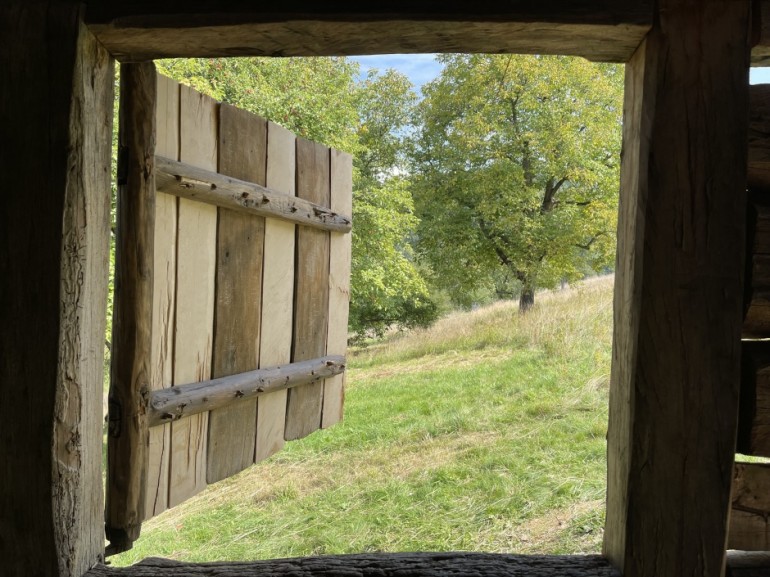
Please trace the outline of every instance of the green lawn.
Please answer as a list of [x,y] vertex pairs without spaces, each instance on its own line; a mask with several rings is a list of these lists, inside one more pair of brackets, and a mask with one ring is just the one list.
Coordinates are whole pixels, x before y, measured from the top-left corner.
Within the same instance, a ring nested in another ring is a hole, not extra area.
[[600,550],[605,484],[605,444],[612,316],[611,278],[588,281],[574,289],[539,296],[536,310],[521,318],[511,302],[444,318],[433,329],[392,336],[386,342],[350,354],[345,423],[288,445],[282,453],[208,489],[203,494],[145,524],[134,550],[111,559],[117,565],[130,564],[150,555],[195,561],[258,559],[323,554],[379,551],[450,550],[569,553]]

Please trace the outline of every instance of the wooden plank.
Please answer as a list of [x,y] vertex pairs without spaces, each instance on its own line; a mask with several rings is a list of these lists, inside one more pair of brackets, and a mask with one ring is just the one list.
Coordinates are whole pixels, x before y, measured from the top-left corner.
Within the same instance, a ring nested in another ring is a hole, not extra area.
[[[737,419],[742,297],[747,155],[749,4],[724,0],[693,4],[685,0],[660,1],[655,26],[626,69],[627,79],[615,309],[615,319],[608,444],[608,492],[604,552],[625,577],[673,575],[720,576],[723,570]],[[693,66],[692,53],[699,53],[698,66]]]
[[[325,356],[329,311],[329,267],[330,233],[300,225],[297,230],[295,287],[294,294],[294,325],[292,341],[292,362]],[[297,196],[328,207],[330,203],[330,149],[320,144],[297,138]],[[301,438],[318,429],[321,423],[323,383],[314,383],[288,391],[285,439],[290,440]]]
[[728,549],[755,551],[770,551],[770,464],[746,463],[735,463],[732,491],[732,507],[727,545]]
[[225,5],[191,5],[168,0],[154,3],[95,3],[89,6],[88,16],[91,28],[108,49],[121,61],[188,56],[318,56],[389,53],[460,52],[501,52],[580,55],[593,60],[624,62],[628,60],[652,23],[652,1],[614,0],[597,3],[590,0],[548,0],[537,3],[502,3],[491,0],[474,3],[473,7],[425,1],[371,2],[363,9],[353,4],[340,2],[319,4],[305,0],[257,7],[249,2],[230,2]]
[[[177,228],[178,201],[176,197],[158,192],[155,201],[153,306],[151,355],[152,371],[151,390],[155,391],[173,385],[173,344],[175,323]],[[170,436],[171,430],[170,425],[151,429],[149,433],[149,457],[145,512],[146,518],[158,515],[168,508],[168,488],[171,445]],[[157,75],[156,152],[168,157],[178,158],[179,142],[179,107],[180,91],[179,84],[169,78]]]
[[149,454],[149,436],[147,420],[147,407],[152,372],[151,355],[153,304],[153,251],[155,204],[154,167],[156,88],[156,73],[154,63],[121,65],[120,117],[116,248],[111,369],[109,400],[108,462],[106,498],[106,534],[114,552],[128,550],[139,536],[145,508]]
[[[350,294],[351,250],[351,234],[331,233],[330,245],[329,300],[329,317],[327,339],[327,354],[345,355],[347,350],[348,328],[348,317]],[[349,154],[331,149],[331,178],[330,185],[332,210],[342,214],[352,214],[352,158]],[[343,414],[345,374],[341,374],[324,381],[322,416],[321,427],[327,428],[342,420]]]
[[150,558],[130,567],[113,568],[100,565],[88,573],[85,577],[226,577],[257,577],[267,575],[277,577],[304,576],[391,577],[442,577],[450,575],[460,577],[620,577],[619,573],[610,566],[606,559],[598,555],[530,555],[516,555],[458,552],[438,553],[375,553],[351,555],[336,555],[260,561],[245,563],[214,563],[202,564],[184,563],[168,559]]
[[737,451],[747,455],[770,457],[770,343],[763,341],[749,342],[745,340],[742,344],[742,366],[740,398],[740,410],[737,441]]
[[[179,198],[178,227],[174,383],[186,383],[210,379],[212,356],[217,211],[214,207]],[[169,507],[175,506],[206,487],[206,449],[208,414],[203,413],[171,424],[171,451],[169,491]],[[209,170],[216,170],[217,154],[217,105],[215,101],[185,86],[180,86],[180,160],[193,163]]]
[[[259,365],[259,352],[261,309],[262,269],[265,219],[220,207],[217,237],[217,271],[213,366],[213,378],[222,377],[256,369]],[[253,400],[210,412],[206,482],[212,483],[235,474],[254,463],[257,413],[257,401]],[[264,185],[266,165],[266,121],[252,114],[226,104],[221,104],[219,111],[219,173]]]
[[0,195],[0,361],[0,437],[3,446],[0,479],[0,550],[3,575],[44,575],[48,577],[79,577],[103,558],[102,439],[104,348],[109,249],[110,170],[114,69],[108,54],[82,24],[82,4],[43,2],[0,2],[0,26],[3,48],[0,52],[0,107],[4,139],[0,170],[7,183],[19,182],[19,192]]
[[[170,195],[157,193],[155,223],[152,348],[152,376],[151,389],[156,390],[171,386],[173,382],[173,343],[176,288],[176,256],[178,200]],[[145,510],[147,519],[161,513],[168,508],[168,488],[170,453],[170,425],[150,430],[147,500]],[[156,152],[168,157],[178,158],[179,140],[179,84],[169,78],[157,76],[157,111]]]
[[[295,225],[290,222],[267,218],[265,226],[262,303],[262,337],[260,343],[260,366],[264,367],[278,365],[290,362],[292,337],[295,243]],[[296,146],[294,134],[279,125],[269,122],[267,128],[267,156],[266,185],[288,195],[295,195]],[[258,403],[257,432],[255,461],[263,460],[283,448],[287,393],[285,389],[262,397]]]
[[[148,420],[151,427],[207,411],[222,411],[224,407],[237,409],[244,405],[248,407],[254,404],[247,401],[266,395],[309,383],[322,381],[326,377],[343,374],[345,367],[345,357],[341,355],[328,355],[324,357],[273,367],[263,368],[195,383],[177,385],[173,388],[154,392],[149,398]],[[252,415],[256,421],[256,409]],[[236,417],[240,413],[235,411]],[[253,440],[251,447],[253,452]]]
[[273,217],[324,230],[351,231],[351,220],[350,213],[342,214],[303,199],[279,193],[252,182],[230,177],[160,157],[156,159],[156,169],[157,187],[159,191],[233,210],[240,211],[251,216]]

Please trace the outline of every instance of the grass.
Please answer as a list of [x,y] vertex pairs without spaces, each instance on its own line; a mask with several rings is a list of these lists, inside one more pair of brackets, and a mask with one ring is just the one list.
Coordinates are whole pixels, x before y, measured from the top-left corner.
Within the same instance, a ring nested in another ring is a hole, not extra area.
[[112,559],[115,565],[129,564],[151,555],[194,561],[243,560],[371,551],[457,550],[563,553],[594,552],[600,549],[604,510],[606,433],[612,309],[612,280],[604,277],[581,284],[577,288],[539,295],[537,308],[523,317],[517,314],[515,303],[499,303],[473,312],[452,314],[427,330],[393,335],[380,344],[350,353],[345,423],[287,445],[284,451],[230,479],[209,487],[204,493],[146,523],[134,549]]

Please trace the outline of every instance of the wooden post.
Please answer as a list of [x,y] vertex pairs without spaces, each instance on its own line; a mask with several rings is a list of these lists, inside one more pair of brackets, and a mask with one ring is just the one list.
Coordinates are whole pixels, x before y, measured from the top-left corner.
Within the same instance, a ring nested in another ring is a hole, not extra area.
[[109,237],[110,152],[113,100],[113,64],[108,54],[82,24],[82,4],[76,1],[12,1],[0,4],[0,123],[5,140],[0,157],[0,175],[15,189],[0,196],[0,385],[0,555],[3,575],[45,575],[51,577],[80,577],[104,555],[101,467],[102,387]]
[[155,110],[157,97],[155,65],[151,63],[121,65],[121,100],[119,148],[115,293],[112,340],[112,362],[109,401],[108,460],[108,481],[106,517],[106,534],[115,552],[128,550],[139,536],[145,505],[149,456],[149,438],[147,416],[151,377],[155,195],[154,170],[156,122]]
[[615,323],[608,446],[608,488],[604,552],[626,577],[681,576],[719,576],[723,568],[737,417],[742,309],[742,291],[747,155],[749,2],[661,0],[653,29],[627,65],[625,117],[615,301]]

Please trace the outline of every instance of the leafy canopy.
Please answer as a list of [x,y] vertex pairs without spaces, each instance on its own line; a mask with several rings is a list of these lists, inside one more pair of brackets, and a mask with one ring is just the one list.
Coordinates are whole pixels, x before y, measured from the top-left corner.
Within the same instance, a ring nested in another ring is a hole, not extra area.
[[158,66],[161,72],[219,100],[235,105],[282,125],[300,136],[352,153],[354,157],[353,221],[350,328],[357,333],[381,332],[391,325],[409,326],[428,323],[436,317],[435,307],[429,300],[427,287],[413,260],[408,240],[415,233],[417,222],[410,194],[404,181],[403,135],[416,99],[407,77],[392,70],[381,74],[372,71],[364,81],[358,81],[358,64],[343,58],[234,58],[230,59],[180,59],[161,61]]
[[484,293],[494,292],[499,298],[520,291],[522,309],[533,303],[535,288],[552,286],[561,279],[570,280],[612,265],[615,245],[622,101],[622,69],[617,66],[593,64],[577,58],[509,55],[448,55],[438,57],[444,65],[442,75],[424,88],[425,99],[418,106],[418,132],[415,138],[413,188],[420,223],[418,239],[419,253],[430,263],[434,283],[448,292],[455,302],[468,305]]

